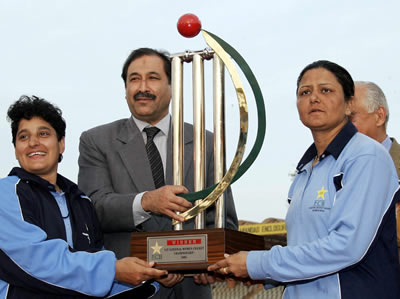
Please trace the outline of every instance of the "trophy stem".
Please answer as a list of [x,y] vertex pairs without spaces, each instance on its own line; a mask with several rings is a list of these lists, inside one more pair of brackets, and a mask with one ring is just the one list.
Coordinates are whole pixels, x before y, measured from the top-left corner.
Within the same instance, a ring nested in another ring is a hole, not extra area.
[[[214,55],[213,64],[213,78],[214,116],[214,182],[217,183],[222,180],[225,170],[226,153],[225,148],[225,111],[224,106],[225,106],[224,83],[224,65],[221,59],[216,55]],[[219,198],[216,203],[215,226],[217,228],[225,228],[225,199],[223,193]]]
[[[184,185],[183,172],[184,171],[183,164],[184,159],[183,154],[183,135],[184,137],[183,130],[183,62],[180,57],[174,57],[172,60],[172,112],[173,145],[173,185]],[[183,228],[182,223],[180,222],[174,225],[174,230],[182,230]],[[180,212],[175,212],[178,214]]]
[[[202,57],[198,54],[194,54],[193,57],[192,69],[193,75],[193,123],[194,151],[193,155],[194,165],[194,190],[197,191],[203,190],[205,186],[205,129],[204,106],[204,70]],[[196,216],[195,221],[195,229],[204,229],[204,211]],[[197,204],[202,201],[196,201],[195,204]]]

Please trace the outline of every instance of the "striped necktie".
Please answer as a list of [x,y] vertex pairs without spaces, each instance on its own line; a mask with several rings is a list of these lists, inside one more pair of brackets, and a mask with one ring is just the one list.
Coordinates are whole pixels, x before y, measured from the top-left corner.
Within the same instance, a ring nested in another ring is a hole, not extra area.
[[146,149],[151,168],[154,183],[156,188],[159,188],[165,185],[164,178],[164,173],[163,166],[160,154],[153,140],[155,136],[160,130],[159,128],[155,127],[148,127],[143,129],[146,133],[147,137]]

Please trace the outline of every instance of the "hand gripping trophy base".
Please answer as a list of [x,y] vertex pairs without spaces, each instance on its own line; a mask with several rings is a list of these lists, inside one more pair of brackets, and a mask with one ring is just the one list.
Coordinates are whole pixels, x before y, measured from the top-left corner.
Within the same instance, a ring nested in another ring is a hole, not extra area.
[[266,247],[263,237],[238,231],[227,229],[205,229],[203,230],[192,230],[156,232],[145,232],[133,233],[131,239],[131,255],[146,260],[155,262],[155,268],[168,270],[170,272],[175,272],[187,274],[207,272],[207,267],[212,264],[224,258],[225,253],[232,254],[239,251],[260,250],[264,250]]

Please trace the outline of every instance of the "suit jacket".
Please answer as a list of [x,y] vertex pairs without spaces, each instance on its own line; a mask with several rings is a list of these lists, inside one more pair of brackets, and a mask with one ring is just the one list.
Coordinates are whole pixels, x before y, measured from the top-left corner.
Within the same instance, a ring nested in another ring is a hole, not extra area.
[[[137,230],[133,217],[132,205],[134,198],[138,193],[155,189],[142,135],[132,118],[120,120],[91,129],[82,133],[80,140],[80,146],[78,185],[93,201],[104,233],[105,248],[115,251],[118,259],[130,255],[130,233]],[[189,191],[193,191],[193,126],[185,123],[184,132],[184,185]],[[172,230],[171,219],[166,216],[153,214],[150,219],[141,224],[144,231]],[[213,185],[213,147],[212,134],[207,131],[206,142],[206,186]],[[231,190],[226,191],[226,228],[237,229],[238,223]],[[171,186],[173,182],[172,173],[172,138],[170,129],[167,144],[166,184]],[[206,212],[206,227],[213,227],[215,212],[215,207],[210,207]],[[184,229],[190,229],[194,227],[193,219],[184,224]]]
[[[391,148],[389,152],[392,158],[396,168],[398,176],[400,177],[400,146],[394,138],[391,138],[392,142],[392,144]],[[397,232],[397,241],[399,256],[400,258],[400,202],[396,204],[396,212]]]
[[400,146],[394,138],[389,138],[392,140],[392,144],[391,148],[389,152],[394,162],[399,178],[400,178]]

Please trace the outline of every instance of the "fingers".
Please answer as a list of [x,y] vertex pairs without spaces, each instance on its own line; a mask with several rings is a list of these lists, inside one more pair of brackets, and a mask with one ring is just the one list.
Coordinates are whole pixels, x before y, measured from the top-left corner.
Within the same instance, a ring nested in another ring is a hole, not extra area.
[[144,261],[137,258],[132,257],[128,257],[116,261],[115,266],[116,266],[115,271],[116,271],[115,278],[117,280],[135,285],[139,284],[143,281],[151,279],[157,279],[168,274],[168,272],[164,270],[159,270],[151,267],[155,265],[152,263],[148,263]]
[[215,271],[217,272],[225,276],[226,276],[232,273],[229,269],[229,267],[223,267]]
[[174,215],[176,211],[183,212],[192,207],[192,204],[188,201],[181,197],[175,194],[185,193],[189,191],[183,186],[173,186],[164,186],[158,189],[151,191],[145,192],[143,196],[141,201],[142,207],[145,211],[150,211],[157,214],[164,214],[179,221],[183,220],[179,216],[177,220]]
[[197,274],[193,276],[195,283],[205,285],[211,284],[215,283],[216,279],[216,278],[214,274],[204,273],[200,273],[202,274]]
[[223,260],[220,261],[215,264],[208,267],[209,272],[210,271],[215,271],[223,275],[226,275],[233,274],[234,276],[244,278],[249,276],[246,263],[248,252],[242,251],[231,255]]
[[197,284],[201,284],[200,274],[199,276],[199,274],[195,274],[193,277],[194,282]]
[[156,280],[166,287],[171,287],[183,280],[184,276],[181,274],[168,274],[167,277],[163,277],[163,278]]
[[[141,268],[137,269],[137,270],[141,276],[141,280],[160,279],[168,275],[168,271],[164,270],[157,269],[150,266],[144,266],[140,265]],[[154,262],[153,265],[154,267]]]
[[[155,264],[154,262],[150,262],[150,263],[145,262],[145,264],[141,270],[140,272],[143,277],[143,280],[158,279],[160,279],[169,275],[167,270],[162,270],[154,268],[152,268]],[[138,259],[139,260],[143,262],[142,260]]]
[[185,212],[188,209],[192,207],[192,204],[186,200],[182,198],[178,197],[175,198],[170,200],[169,203],[166,208],[169,210],[181,212]]
[[216,278],[215,275],[210,274],[206,274],[206,277],[208,284],[214,284],[216,282]]
[[220,268],[227,267],[228,265],[228,260],[226,259],[222,259],[224,260],[221,260],[214,264],[209,266],[207,269],[207,270],[211,272],[212,271],[216,271],[220,269]]
[[154,263],[154,262],[147,263],[147,262],[138,258],[134,257],[130,257],[131,260],[132,258],[131,262],[134,262],[142,266],[147,267],[153,267]]
[[232,272],[229,267],[230,265],[230,261],[229,263],[230,258],[229,257],[222,260],[221,260],[214,264],[208,267],[207,271],[213,271],[221,274],[225,276],[231,274]]
[[228,267],[224,267],[220,269],[220,272],[225,275],[228,275],[229,274]]
[[[168,216],[178,221],[183,222],[185,221],[185,218],[176,213],[177,211],[180,212],[184,212],[188,209],[181,206],[175,204],[171,204],[165,208],[160,209],[160,214],[163,214]],[[189,202],[190,206],[191,208],[191,204]]]
[[176,195],[176,194],[189,192],[184,186],[165,186],[158,189],[151,191],[145,193],[142,198],[142,206],[144,210],[153,212],[153,213],[166,215],[177,221],[184,222],[184,218],[175,212],[183,212],[192,207],[191,203],[183,198]]
[[194,278],[195,283],[205,285],[209,284],[208,283],[206,276],[206,274],[204,273],[200,273],[202,274],[198,274],[194,275],[193,280]]
[[176,194],[186,193],[190,192],[188,190],[185,186],[179,185],[173,185],[170,187],[173,187],[173,192]]
[[166,186],[167,190],[172,193],[173,197],[172,195],[170,199],[170,204],[175,206],[170,206],[171,210],[182,212],[183,212],[192,207],[192,204],[188,201],[182,197],[181,197],[176,194],[188,193],[188,189],[183,186],[176,185],[172,186]]
[[171,211],[167,210],[165,213],[165,215],[166,215],[180,222],[184,222],[185,221],[184,217],[181,216]]
[[144,275],[147,275],[147,279],[144,280],[155,279],[159,279],[166,275],[168,275],[168,272],[165,270],[161,270],[153,268],[145,268],[144,272],[143,270]]
[[167,215],[173,219],[174,219],[180,222],[184,222],[185,220],[186,219],[178,214],[172,213],[174,212],[169,212]]
[[175,274],[176,280],[175,278],[175,283],[181,282],[184,278],[184,275],[182,274]]

